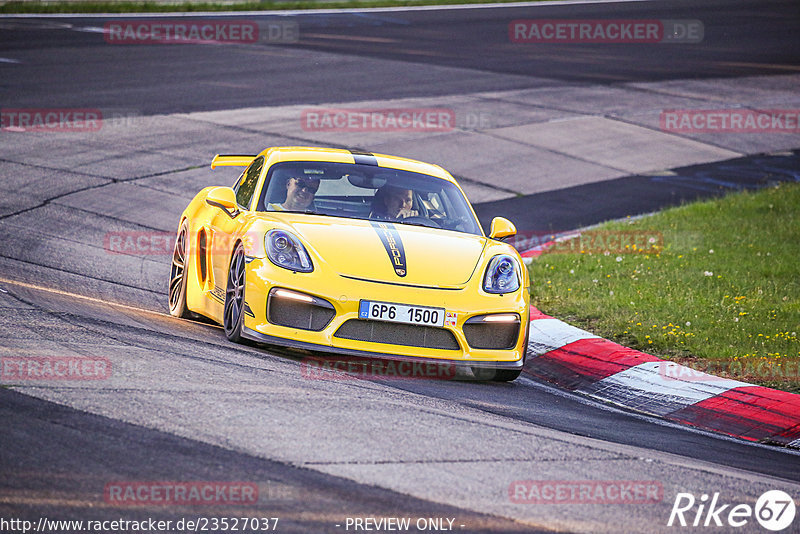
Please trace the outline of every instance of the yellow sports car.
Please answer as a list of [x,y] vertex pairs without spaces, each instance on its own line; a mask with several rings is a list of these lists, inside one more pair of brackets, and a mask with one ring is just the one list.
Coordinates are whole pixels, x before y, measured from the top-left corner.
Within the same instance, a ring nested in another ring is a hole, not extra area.
[[169,284],[169,306],[172,316],[187,317],[198,314],[222,324],[230,341],[248,340],[340,356],[446,364],[470,369],[475,378],[508,382],[518,377],[525,359],[529,319],[529,278],[516,249],[501,240],[516,233],[515,225],[500,216],[492,220],[490,235],[486,238],[470,204],[452,176],[441,167],[404,158],[340,149],[292,147],[272,147],[255,156],[216,155],[210,166],[246,166],[233,187],[208,187],[199,192],[180,216]]

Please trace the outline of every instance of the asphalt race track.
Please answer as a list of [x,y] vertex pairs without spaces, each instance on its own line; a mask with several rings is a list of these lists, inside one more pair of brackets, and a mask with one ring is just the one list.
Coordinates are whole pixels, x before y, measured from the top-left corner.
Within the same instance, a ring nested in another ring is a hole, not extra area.
[[[667,525],[677,494],[718,495],[719,504],[754,504],[765,491],[778,489],[800,499],[800,453],[692,430],[578,398],[524,376],[509,384],[487,384],[466,380],[318,379],[308,373],[302,355],[228,343],[219,326],[169,317],[166,297],[171,244],[181,210],[202,186],[234,183],[236,169],[208,169],[215,153],[254,153],[270,145],[322,144],[391,153],[438,162],[458,175],[483,221],[506,214],[524,231],[565,230],[611,218],[644,213],[689,199],[800,178],[800,132],[680,133],[659,130],[659,114],[666,109],[800,109],[800,6],[794,1],[625,2],[554,5],[213,17],[298,25],[299,39],[232,44],[115,45],[104,40],[103,25],[120,17],[0,17],[0,101],[6,110],[100,109],[103,128],[83,131],[26,131],[11,127],[0,132],[0,357],[90,357],[104,359],[111,373],[96,381],[9,381],[3,375],[0,391],[0,520],[165,520],[247,517],[279,518],[277,532],[356,532],[355,519],[410,518],[410,531],[509,532],[672,532],[692,529]],[[508,26],[513,19],[701,20],[705,37],[698,43],[521,45],[509,41]],[[456,126],[433,132],[316,131],[301,122],[304,110],[428,108],[453,110]],[[517,503],[510,497],[519,480],[575,482],[590,480],[658,485],[659,498],[644,504],[597,501],[545,504]],[[238,483],[257,491],[255,500],[188,504],[151,502],[121,504],[108,497],[110,486],[152,483]],[[146,236],[146,248],[114,249],[113,238]],[[753,517],[742,527],[707,528],[715,531],[764,532]],[[784,532],[800,532],[798,519]],[[78,529],[49,527],[53,533]]]
[[[217,110],[250,107],[436,96],[596,82],[609,83],[767,75],[796,72],[799,6],[787,0],[768,3],[712,0],[701,5],[689,1],[583,4],[578,7],[518,7],[432,11],[309,14],[297,18],[301,26],[299,42],[255,47],[211,47],[188,51],[185,47],[105,46],[97,32],[109,20],[127,20],[131,17],[92,18],[6,19],[0,41],[4,53],[22,61],[12,77],[3,76],[4,106],[128,107],[146,114]],[[642,19],[699,20],[704,24],[704,46],[665,45],[655,51],[652,46],[613,46],[583,43],[524,47],[509,41],[508,25],[511,20],[531,18],[576,18],[590,19]],[[261,16],[262,21],[283,21],[287,17]],[[235,13],[233,19],[250,18]]]

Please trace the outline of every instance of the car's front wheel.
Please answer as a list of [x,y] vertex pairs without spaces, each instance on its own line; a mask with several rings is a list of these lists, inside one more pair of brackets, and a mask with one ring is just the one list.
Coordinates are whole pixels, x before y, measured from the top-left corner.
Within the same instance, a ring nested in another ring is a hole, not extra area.
[[496,370],[494,378],[491,380],[499,382],[509,382],[514,380],[520,376],[522,370],[510,370],[503,369],[499,370]]
[[478,380],[484,381],[507,382],[512,381],[519,377],[521,370],[497,369],[492,368],[472,367],[473,376]]
[[245,293],[245,262],[244,247],[240,241],[234,250],[230,264],[226,289],[226,295],[224,307],[223,324],[226,336],[229,340],[238,343],[244,341],[241,335],[243,326]]
[[170,274],[169,287],[169,306],[170,314],[176,317],[183,318],[189,318],[193,315],[188,309],[186,305],[187,277],[186,267],[188,254],[188,224],[185,220],[181,225],[175,243]]

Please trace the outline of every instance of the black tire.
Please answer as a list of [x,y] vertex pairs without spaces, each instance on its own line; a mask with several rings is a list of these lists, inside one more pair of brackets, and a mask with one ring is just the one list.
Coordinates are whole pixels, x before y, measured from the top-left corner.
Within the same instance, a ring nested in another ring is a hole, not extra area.
[[522,364],[523,362],[523,367],[527,360],[529,343],[530,329],[530,321],[528,321],[526,328],[526,333],[524,342],[523,353]]
[[[520,376],[522,369],[515,370],[490,368],[472,367],[471,369],[475,378],[482,381],[509,382],[515,380]],[[528,347],[528,343],[530,331],[528,326],[525,337],[522,362],[524,367],[524,365],[527,358]]]
[[181,225],[177,235],[173,253],[172,264],[170,272],[169,287],[169,294],[168,294],[170,314],[176,317],[183,318],[190,318],[195,315],[186,307],[187,277],[186,266],[188,255],[188,224],[185,220]]
[[519,377],[521,373],[521,369],[517,370],[497,369],[495,375],[492,381],[499,382],[509,382],[514,380]]
[[223,325],[226,336],[231,342],[240,343],[244,341],[241,334],[243,329],[246,278],[245,259],[243,244],[238,242],[232,255],[228,273],[228,278],[226,286],[226,294],[223,317]]
[[474,378],[481,381],[506,382],[512,381],[519,377],[521,370],[498,369],[494,368],[476,367],[471,367]]

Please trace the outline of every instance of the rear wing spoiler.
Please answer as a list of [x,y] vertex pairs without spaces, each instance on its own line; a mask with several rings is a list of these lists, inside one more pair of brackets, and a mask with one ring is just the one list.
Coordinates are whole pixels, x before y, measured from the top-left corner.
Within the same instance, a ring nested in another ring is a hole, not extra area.
[[220,166],[230,166],[247,167],[257,157],[254,155],[224,155],[216,154],[211,163],[211,168],[213,169]]

